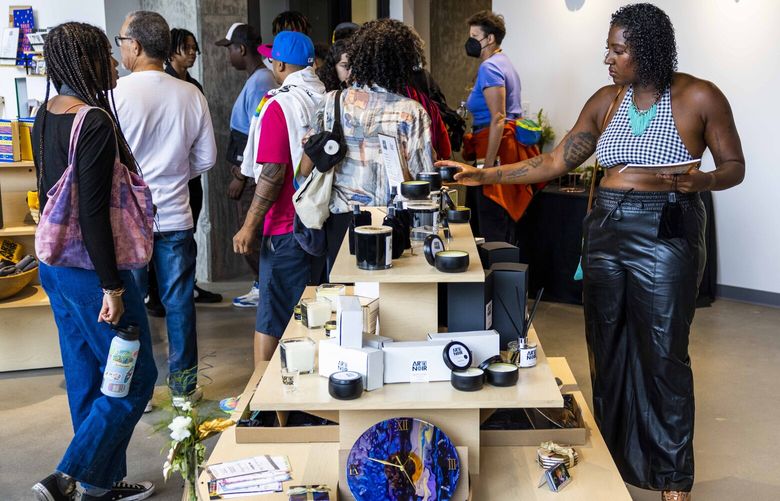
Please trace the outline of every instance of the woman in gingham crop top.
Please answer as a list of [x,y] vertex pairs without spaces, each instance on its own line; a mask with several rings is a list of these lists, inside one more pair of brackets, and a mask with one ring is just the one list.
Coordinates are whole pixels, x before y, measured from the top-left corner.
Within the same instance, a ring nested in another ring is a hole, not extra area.
[[[706,259],[704,245],[705,214],[698,191],[725,190],[742,182],[746,164],[728,100],[714,84],[676,71],[677,56],[673,25],[665,13],[649,3],[624,6],[612,15],[605,61],[614,84],[598,90],[586,103],[574,127],[553,151],[519,163],[488,169],[479,169],[446,160],[436,165],[458,165],[461,169],[455,180],[467,185],[498,183],[531,184],[551,180],[579,166],[594,153],[605,168],[594,209],[585,219],[582,267],[584,272],[584,307],[587,344],[591,358],[594,409],[597,422],[624,481],[642,488],[662,491],[662,500],[689,500],[693,481],[693,382],[688,353],[688,339],[699,283]],[[712,154],[716,168],[709,172],[694,171],[680,176],[658,175],[643,169],[619,170],[627,163],[652,164],[671,163],[700,158],[707,148]]]

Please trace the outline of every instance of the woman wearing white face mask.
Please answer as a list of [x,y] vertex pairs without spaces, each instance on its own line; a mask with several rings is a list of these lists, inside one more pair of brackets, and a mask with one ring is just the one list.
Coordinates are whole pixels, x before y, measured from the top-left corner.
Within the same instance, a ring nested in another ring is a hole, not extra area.
[[[507,32],[503,17],[485,9],[468,18],[469,38],[465,45],[466,54],[471,57],[479,58],[481,62],[472,90],[467,100],[467,107],[473,118],[472,133],[464,136],[463,158],[470,161],[483,158],[485,167],[493,167],[499,159],[502,164],[525,160],[539,154],[538,148],[524,145],[515,139],[515,120],[522,117],[520,92],[521,88],[520,79],[510,60],[502,51],[501,44]],[[488,241],[504,241],[517,244],[516,223],[524,213],[532,198],[534,190],[528,186],[517,188],[513,186],[488,185],[481,188],[471,188],[471,204],[477,211],[475,231]]]

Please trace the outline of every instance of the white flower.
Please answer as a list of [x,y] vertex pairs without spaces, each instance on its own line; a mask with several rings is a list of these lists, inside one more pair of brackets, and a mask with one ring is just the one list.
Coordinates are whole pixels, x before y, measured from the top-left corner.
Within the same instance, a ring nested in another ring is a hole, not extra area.
[[192,411],[192,404],[190,401],[186,401],[181,405],[180,409],[185,412],[189,412]]
[[163,470],[163,475],[166,480],[169,476],[172,467],[171,462],[167,461],[164,463]]
[[168,427],[171,431],[170,437],[175,441],[179,442],[191,436],[190,428],[192,421],[192,417],[176,416]]

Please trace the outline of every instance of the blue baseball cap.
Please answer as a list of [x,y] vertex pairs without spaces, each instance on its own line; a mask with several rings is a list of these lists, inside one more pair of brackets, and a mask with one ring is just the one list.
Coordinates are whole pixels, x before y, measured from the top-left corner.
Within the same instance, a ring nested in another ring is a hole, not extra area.
[[271,59],[299,66],[308,66],[313,64],[314,60],[314,47],[313,43],[309,37],[303,33],[290,31],[282,31],[276,35],[272,46],[262,45],[258,47],[258,52],[262,55]]

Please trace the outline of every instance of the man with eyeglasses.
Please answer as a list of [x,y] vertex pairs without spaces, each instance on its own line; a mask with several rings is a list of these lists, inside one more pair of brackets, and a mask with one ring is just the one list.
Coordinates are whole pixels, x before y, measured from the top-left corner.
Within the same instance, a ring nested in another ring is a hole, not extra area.
[[[193,217],[189,202],[188,182],[211,168],[216,161],[216,148],[210,113],[206,99],[196,87],[164,72],[163,64],[170,51],[170,34],[168,24],[157,12],[137,11],[128,15],[116,39],[120,46],[122,65],[132,73],[119,79],[114,93],[117,115],[128,143],[138,163],[142,176],[151,189],[153,202],[157,208],[154,229],[153,265],[156,271],[161,301],[165,309],[169,351],[169,386],[173,395],[173,404],[180,407],[188,400],[198,400],[202,394],[196,387],[198,359],[194,299],[196,249],[193,234]],[[148,283],[147,269],[133,271],[141,291],[146,291]]]

